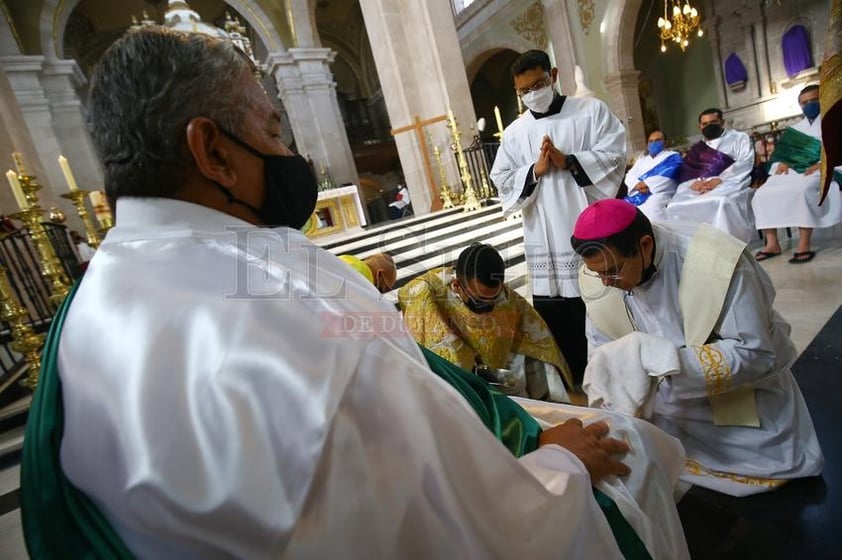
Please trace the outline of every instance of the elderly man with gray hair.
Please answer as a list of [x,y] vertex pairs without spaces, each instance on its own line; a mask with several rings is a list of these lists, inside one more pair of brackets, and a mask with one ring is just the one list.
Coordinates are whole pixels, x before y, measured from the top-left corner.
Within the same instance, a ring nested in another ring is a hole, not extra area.
[[[22,470],[22,515],[28,551],[33,558],[539,558],[621,558],[630,550],[663,558],[687,557],[671,491],[684,456],[677,441],[644,423],[580,409],[552,409],[555,420],[541,428],[530,416],[509,424],[484,400],[471,401],[430,370],[419,347],[404,330],[342,330],[345,317],[396,315],[362,275],[351,274],[343,262],[314,245],[299,231],[314,210],[317,184],[307,162],[280,143],[280,118],[245,58],[230,42],[157,28],[130,32],[107,50],[93,76],[90,101],[94,140],[105,166],[106,190],[116,208],[116,223],[92,260],[87,273],[56,315],[44,351],[44,366],[28,423]],[[503,425],[528,427],[516,454],[495,437]],[[493,396],[480,382],[473,394]]]

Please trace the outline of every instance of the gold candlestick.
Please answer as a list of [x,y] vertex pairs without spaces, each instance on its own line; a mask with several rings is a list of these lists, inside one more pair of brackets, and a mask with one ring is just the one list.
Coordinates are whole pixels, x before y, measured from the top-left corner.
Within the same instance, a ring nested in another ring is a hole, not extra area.
[[485,169],[481,168],[480,172],[481,176],[481,196],[483,200],[491,198],[492,192],[489,184],[487,175]]
[[43,341],[43,336],[35,334],[33,330],[24,320],[27,316],[26,311],[16,298],[7,275],[7,269],[0,262],[0,318],[10,326],[12,339],[10,346],[12,350],[23,355],[28,370],[22,384],[33,391],[36,387],[39,379],[40,363],[40,351]]
[[461,134],[458,128],[458,124],[451,111],[448,111],[448,127],[451,128],[451,133],[453,141],[453,146],[456,152],[459,166],[461,173],[461,177],[464,188],[464,211],[467,212],[480,209],[481,205],[472,186],[472,178],[470,174],[467,162],[461,144]]
[[23,222],[27,228],[40,256],[41,273],[50,283],[50,299],[54,306],[58,307],[69,291],[69,282],[41,221],[43,212],[40,206],[37,192],[41,187],[34,176],[27,174],[18,152],[12,153],[17,169],[17,178],[27,203],[29,207],[9,216]]
[[434,146],[434,155],[439,171],[441,179],[440,196],[443,203],[442,209],[447,209],[454,208],[453,198],[450,187],[447,181],[445,168],[444,168],[441,157],[441,152],[438,146]]
[[70,200],[76,208],[78,214],[84,225],[86,233],[86,243],[95,249],[100,245],[101,240],[86,208],[85,203],[85,198],[89,195],[91,191],[78,189],[61,195],[61,197]]

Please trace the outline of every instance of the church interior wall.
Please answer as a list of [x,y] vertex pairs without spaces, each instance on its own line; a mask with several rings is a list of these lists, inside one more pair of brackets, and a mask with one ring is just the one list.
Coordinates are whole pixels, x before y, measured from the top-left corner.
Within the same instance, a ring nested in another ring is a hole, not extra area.
[[[586,82],[593,91],[596,97],[608,101],[609,95],[604,83],[606,72],[603,61],[603,34],[605,30],[602,24],[609,4],[608,0],[588,0],[579,2],[566,2],[572,35],[577,54],[576,61],[583,70]],[[573,76],[567,78],[572,80]]]
[[[738,55],[746,67],[749,78],[744,88],[735,91],[725,84],[724,69],[719,66],[717,79],[724,93],[726,115],[735,128],[749,129],[798,115],[797,94],[806,84],[818,82],[818,68],[823,56],[823,39],[829,17],[830,3],[826,0],[805,0],[798,2],[745,2],[739,5],[725,0],[713,0],[712,5],[720,38],[718,48],[722,61],[732,52]],[[814,66],[790,79],[786,72],[781,44],[784,33],[796,24],[805,26],[809,36]]]
[[645,1],[638,18],[634,52],[635,67],[641,71],[640,93],[646,131],[650,132],[654,128],[661,128],[671,141],[680,144],[699,136],[697,115],[700,111],[719,104],[713,64],[713,51],[708,36],[692,38],[685,52],[673,44],[668,44],[666,52],[661,52],[657,26],[658,11],[649,12]]

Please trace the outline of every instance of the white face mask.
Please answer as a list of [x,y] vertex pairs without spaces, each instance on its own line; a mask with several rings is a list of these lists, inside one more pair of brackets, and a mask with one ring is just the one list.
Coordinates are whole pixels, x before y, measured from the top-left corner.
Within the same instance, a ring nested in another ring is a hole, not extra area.
[[552,84],[535,91],[531,91],[522,96],[521,98],[525,106],[532,111],[536,113],[546,113],[549,109],[553,101],[555,92],[552,85]]

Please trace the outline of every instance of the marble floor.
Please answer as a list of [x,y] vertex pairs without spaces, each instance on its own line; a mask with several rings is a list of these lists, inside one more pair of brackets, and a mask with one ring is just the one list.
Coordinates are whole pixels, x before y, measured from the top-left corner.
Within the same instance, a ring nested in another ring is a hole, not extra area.
[[[777,290],[776,308],[792,326],[792,337],[799,351],[803,351],[830,317],[842,303],[842,232],[842,224],[834,229],[817,232],[814,238],[813,248],[817,251],[815,259],[810,263],[794,265],[786,262],[795,246],[796,239],[789,240],[782,236],[783,255],[766,261],[763,265],[772,279]],[[19,509],[6,512],[0,509],[0,559],[14,560],[27,558],[22,539]],[[19,466],[12,466],[0,471],[0,504],[4,502],[3,497],[16,490],[19,485]]]

